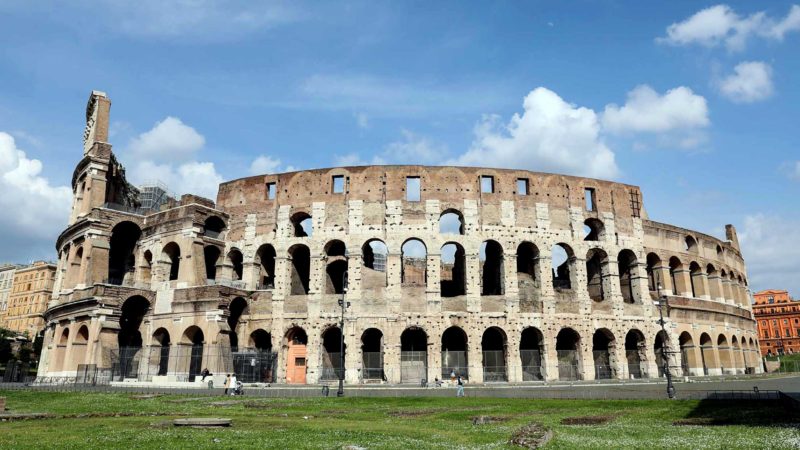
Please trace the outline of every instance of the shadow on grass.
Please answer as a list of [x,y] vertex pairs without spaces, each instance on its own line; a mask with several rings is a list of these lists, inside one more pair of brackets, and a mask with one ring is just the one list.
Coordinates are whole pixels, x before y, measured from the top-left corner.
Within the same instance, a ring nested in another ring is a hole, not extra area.
[[672,425],[739,425],[760,427],[764,426],[795,427],[800,423],[800,409],[795,401],[785,398],[780,399],[758,400],[717,400],[709,399],[703,400],[683,418],[674,421]]

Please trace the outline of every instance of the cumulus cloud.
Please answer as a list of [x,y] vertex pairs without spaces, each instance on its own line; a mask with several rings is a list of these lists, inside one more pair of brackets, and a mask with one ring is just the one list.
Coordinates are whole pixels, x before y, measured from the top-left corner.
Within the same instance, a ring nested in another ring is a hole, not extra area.
[[720,91],[724,96],[733,101],[739,103],[750,103],[766,99],[772,95],[773,91],[773,86],[771,77],[772,73],[771,65],[762,62],[752,61],[750,62],[742,62],[735,67],[733,73],[719,81],[718,86]]
[[155,124],[153,128],[132,139],[129,144],[128,150],[131,157],[128,164],[130,180],[135,184],[157,181],[163,182],[178,195],[189,193],[215,199],[219,185],[223,180],[212,162],[202,162],[196,160],[197,153],[205,146],[205,138],[191,126],[185,124],[178,118],[170,116]]
[[[5,132],[0,132],[0,209],[0,227],[3,231],[0,235],[0,259],[19,259],[23,256],[11,253],[16,250],[24,253],[24,258],[30,258],[37,253],[49,255],[55,251],[48,251],[59,232],[65,227],[68,220],[72,195],[71,187],[65,186],[51,186],[48,180],[41,175],[43,166],[40,160],[29,158],[25,152],[17,147],[14,137]],[[28,248],[29,244],[37,248]]]
[[800,279],[797,268],[800,267],[800,254],[797,250],[800,246],[800,234],[796,233],[800,225],[800,221],[774,215],[768,215],[759,213],[746,217],[742,228],[739,233],[742,252],[748,267],[750,286],[757,290],[770,289],[789,289],[796,297],[800,296]]
[[168,115],[164,120],[156,123],[152,129],[131,140],[129,148],[136,158],[164,161],[180,161],[189,159],[205,145],[205,138],[193,128],[184,124],[180,119]]
[[362,129],[366,129],[369,128],[369,116],[366,114],[362,112],[358,113],[355,113],[354,116],[357,126]]
[[649,133],[661,133],[679,130],[702,128],[710,124],[708,107],[705,98],[696,94],[689,88],[682,86],[672,89],[661,95],[647,85],[639,85],[628,93],[626,103],[621,107],[615,104],[607,105],[602,116],[602,122],[605,130],[612,133],[642,132]]
[[758,12],[745,16],[739,16],[729,5],[720,4],[702,10],[681,22],[674,23],[667,27],[667,37],[658,38],[656,41],[673,45],[684,45],[697,44],[709,47],[724,45],[731,51],[743,50],[748,39],[754,37],[782,41],[785,35],[791,32],[800,30],[800,6],[793,5],[785,17],[781,19],[770,18],[765,12]]
[[447,146],[435,142],[429,138],[406,129],[401,129],[402,138],[388,144],[377,154],[368,159],[364,159],[356,153],[351,153],[335,156],[336,165],[342,166],[400,164],[422,164],[433,165],[442,164],[448,153]]
[[497,115],[484,116],[475,129],[475,138],[469,150],[455,159],[449,160],[448,164],[475,166],[492,166],[510,168],[522,168],[539,171],[565,173],[604,178],[615,178],[619,173],[614,154],[603,142],[600,135],[601,127],[596,113],[591,109],[570,104],[554,92],[539,86],[524,98],[522,114],[515,114],[506,125]]
[[250,175],[259,175],[279,172],[278,171],[281,163],[280,159],[271,157],[266,155],[260,155],[252,161],[249,169]]

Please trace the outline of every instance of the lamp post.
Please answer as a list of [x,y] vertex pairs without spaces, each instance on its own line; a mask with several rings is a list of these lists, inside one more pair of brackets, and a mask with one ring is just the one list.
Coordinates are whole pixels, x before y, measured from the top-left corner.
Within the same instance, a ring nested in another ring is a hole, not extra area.
[[348,273],[346,270],[343,275],[342,290],[341,296],[338,302],[341,308],[340,331],[340,364],[338,378],[339,383],[338,384],[337,397],[344,397],[344,376],[345,372],[344,363],[344,321],[346,309],[350,306],[349,302],[345,301],[345,295],[347,291],[347,283]]
[[[671,372],[669,368],[669,364],[667,347],[666,344],[662,350],[664,370],[667,380],[667,394],[669,399],[675,399],[675,391],[672,380]],[[668,307],[668,300],[666,295],[661,293],[661,285],[659,282],[657,288],[658,286],[659,301],[655,302],[655,303],[658,308],[660,317],[659,322],[660,325],[665,338],[665,344],[667,341],[667,336],[662,308],[664,304]]]

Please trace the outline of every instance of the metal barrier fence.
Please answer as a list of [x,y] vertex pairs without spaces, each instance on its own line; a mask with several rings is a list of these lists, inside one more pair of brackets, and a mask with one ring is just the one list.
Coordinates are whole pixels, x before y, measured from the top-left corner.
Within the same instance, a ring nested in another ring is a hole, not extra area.
[[459,375],[465,379],[469,379],[469,373],[467,361],[467,351],[441,351],[441,358],[442,362],[441,377],[442,380],[447,380]]
[[559,380],[577,380],[581,379],[578,361],[578,352],[575,350],[557,350],[558,368]]
[[28,363],[16,361],[8,361],[4,367],[2,376],[0,379],[4,382],[24,382],[27,378],[31,377],[30,371],[31,367]]
[[508,380],[508,375],[505,360],[505,352],[502,350],[496,350],[492,351],[483,351],[483,382],[503,382]]
[[386,374],[383,367],[384,366],[383,353],[381,352],[362,352],[362,370],[361,377],[362,381],[383,381],[387,380]]
[[427,379],[427,352],[423,351],[401,351],[401,370],[400,383],[419,383]]

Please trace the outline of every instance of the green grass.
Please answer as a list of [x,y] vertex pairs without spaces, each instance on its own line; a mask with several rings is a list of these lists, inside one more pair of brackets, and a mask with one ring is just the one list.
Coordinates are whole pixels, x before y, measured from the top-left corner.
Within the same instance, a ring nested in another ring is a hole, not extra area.
[[[508,441],[514,431],[533,421],[555,433],[547,448],[798,448],[800,441],[799,418],[751,404],[713,404],[694,401],[613,401],[452,398],[352,398],[277,399],[237,398],[231,406],[213,406],[214,402],[231,401],[231,397],[164,396],[143,400],[131,399],[131,394],[55,393],[32,391],[0,391],[0,396],[6,396],[9,409],[14,412],[44,412],[54,414],[55,418],[0,423],[0,448],[339,448],[350,445],[372,449],[393,448],[508,448]],[[183,416],[225,417],[233,419],[233,428],[214,430],[173,428],[171,419]],[[562,418],[598,415],[613,416],[610,421],[601,425],[560,425]],[[673,426],[673,421],[687,418],[691,420],[716,421],[718,425]],[[503,420],[483,425],[473,425],[472,417],[493,416]],[[62,417],[86,413],[102,414],[103,417]],[[119,413],[133,413],[142,415],[113,417]],[[246,407],[246,403],[257,404],[260,408]]]
[[779,359],[781,363],[779,370],[784,371],[796,371],[800,370],[800,353],[790,354],[792,355],[787,354],[782,356],[776,356],[766,357],[767,360],[771,361],[775,361]]

